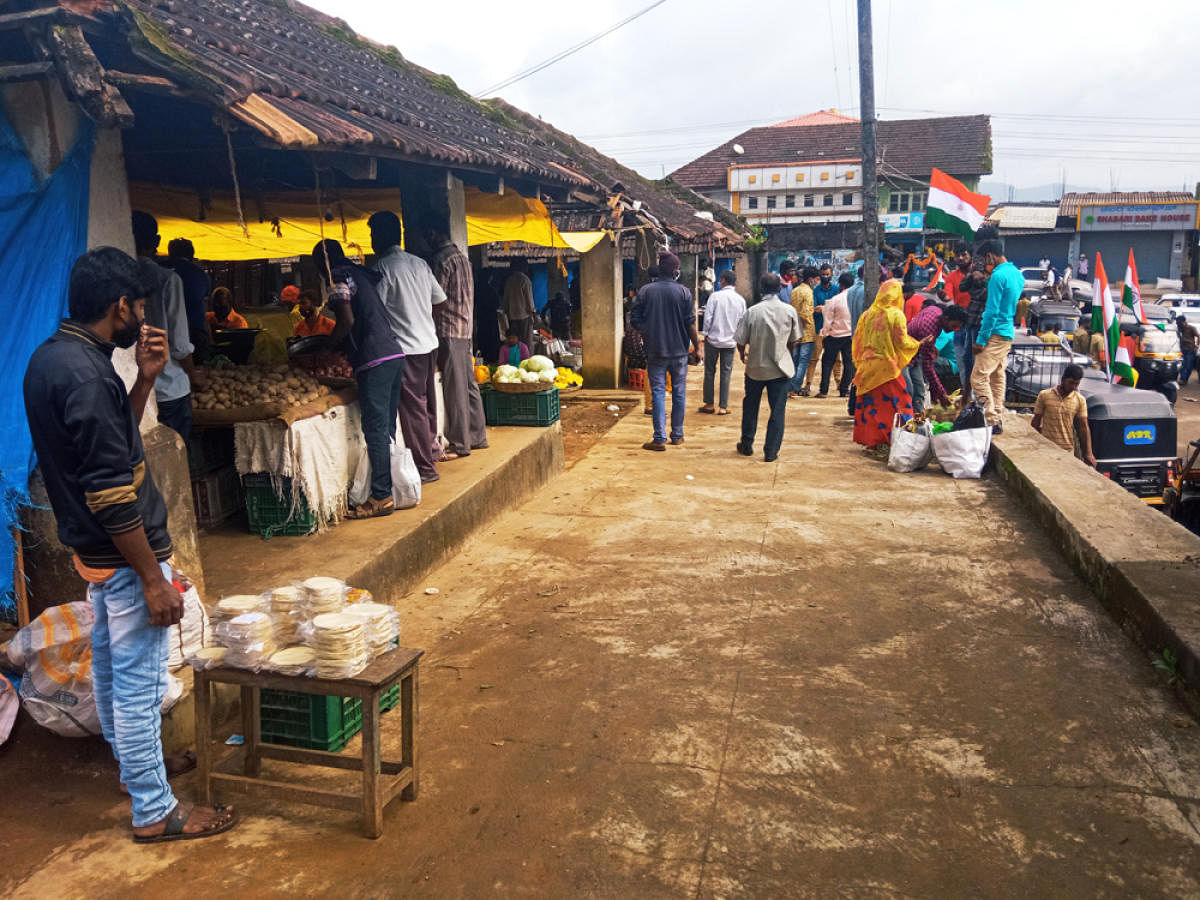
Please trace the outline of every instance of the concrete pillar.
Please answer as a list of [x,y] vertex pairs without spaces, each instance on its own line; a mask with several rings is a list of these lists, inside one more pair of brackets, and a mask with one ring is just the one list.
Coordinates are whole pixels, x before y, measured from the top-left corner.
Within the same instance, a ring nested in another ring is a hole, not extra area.
[[741,253],[734,259],[733,267],[736,277],[735,288],[740,295],[749,302],[753,299],[753,279],[751,269],[751,254]]
[[1081,251],[1080,242],[1081,240],[1079,232],[1075,232],[1072,236],[1069,244],[1068,255],[1068,264],[1072,267],[1072,271],[1077,273],[1079,256]]
[[1184,271],[1183,267],[1185,247],[1185,232],[1181,230],[1172,232],[1172,239],[1171,252],[1168,277],[1172,279],[1181,279]]
[[445,231],[464,253],[468,250],[464,184],[447,170],[435,169],[424,169],[405,176],[401,182],[401,209],[399,213],[403,220],[405,248],[410,252],[426,257],[433,251],[425,245],[425,232],[429,227]]
[[623,312],[621,298],[621,262],[617,245],[611,237],[606,237],[582,256],[580,265],[583,359],[582,375],[585,387],[599,389],[614,389],[619,387],[621,356],[621,340],[623,336]]

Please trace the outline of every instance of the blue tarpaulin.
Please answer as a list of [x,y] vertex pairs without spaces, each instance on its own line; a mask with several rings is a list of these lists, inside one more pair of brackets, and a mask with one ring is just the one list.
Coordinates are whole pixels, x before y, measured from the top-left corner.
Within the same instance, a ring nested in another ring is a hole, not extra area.
[[34,349],[54,331],[67,309],[67,291],[72,261],[86,249],[90,166],[94,136],[93,125],[84,119],[75,145],[55,171],[43,182],[27,157],[24,145],[0,108],[0,272],[4,273],[5,301],[10,311],[8,326],[0,330],[0,613],[12,614],[13,604],[13,546],[10,529],[18,523],[20,505],[28,503],[28,479],[35,462],[23,402],[22,383],[27,363]]

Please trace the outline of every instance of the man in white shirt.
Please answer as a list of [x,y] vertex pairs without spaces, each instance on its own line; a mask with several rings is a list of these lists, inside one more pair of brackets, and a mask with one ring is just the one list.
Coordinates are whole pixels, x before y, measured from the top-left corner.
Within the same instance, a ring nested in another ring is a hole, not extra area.
[[[736,277],[732,269],[721,272],[720,279],[721,288],[709,296],[705,309],[704,326],[706,349],[704,357],[703,405],[698,409],[700,413],[727,415],[730,383],[733,365],[734,347],[734,334],[746,312],[746,302],[734,288]],[[714,408],[715,378],[718,360],[720,364],[720,408]]]
[[512,261],[510,274],[505,281],[503,291],[503,307],[509,322],[509,327],[515,330],[519,340],[532,348],[532,332],[533,318],[536,313],[528,262],[522,258]]
[[845,271],[839,278],[840,293],[826,301],[824,313],[824,323],[821,333],[824,347],[820,388],[818,399],[827,397],[831,374],[840,355],[843,370],[838,383],[839,396],[846,397],[855,372],[851,351],[853,335],[848,301],[849,291],[855,284],[855,275]]
[[1049,269],[1050,265],[1050,260],[1045,254],[1040,259],[1038,264],[1040,269],[1045,272]]
[[741,433],[737,451],[744,456],[752,456],[762,395],[766,391],[770,410],[764,447],[764,461],[771,462],[777,458],[783,438],[788,385],[796,370],[790,352],[791,348],[800,342],[803,335],[796,310],[779,296],[781,285],[780,276],[768,272],[760,280],[761,301],[749,309],[737,328],[734,337],[741,358],[746,367]]
[[399,408],[400,422],[405,445],[410,449],[423,483],[437,481],[436,454],[441,450],[437,443],[437,400],[435,374],[435,359],[439,343],[433,316],[433,306],[445,302],[446,295],[425,260],[399,249],[402,237],[400,220],[393,212],[381,211],[373,214],[368,220],[376,261],[373,268],[382,278],[376,288],[385,308],[392,331],[406,355]]

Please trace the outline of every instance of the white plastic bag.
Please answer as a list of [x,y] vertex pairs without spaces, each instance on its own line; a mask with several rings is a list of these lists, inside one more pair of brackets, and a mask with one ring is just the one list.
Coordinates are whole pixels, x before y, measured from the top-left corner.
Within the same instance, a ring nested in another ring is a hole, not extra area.
[[891,447],[888,462],[888,468],[899,473],[910,473],[925,468],[933,458],[933,450],[931,444],[931,429],[927,422],[919,425],[916,434],[903,427],[901,417],[898,413],[894,418],[891,437]]
[[407,509],[417,506],[421,500],[421,479],[410,449],[394,442],[391,446],[391,472],[393,484],[393,496],[395,509]]
[[351,508],[360,506],[370,498],[370,483],[371,473],[369,457],[365,440],[360,440],[358,444],[359,448],[357,463],[352,471],[352,478],[348,493],[348,501]]
[[4,675],[0,673],[0,745],[4,744],[12,730],[19,706],[19,700],[15,689],[9,680]]
[[990,448],[992,432],[990,427],[952,431],[932,436],[932,448],[937,459],[944,471],[956,478],[980,478],[987,461]]

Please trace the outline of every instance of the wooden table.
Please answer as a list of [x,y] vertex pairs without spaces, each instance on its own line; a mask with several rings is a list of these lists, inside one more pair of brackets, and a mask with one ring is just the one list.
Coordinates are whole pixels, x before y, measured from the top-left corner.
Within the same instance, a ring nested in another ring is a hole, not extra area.
[[[362,810],[364,835],[373,839],[381,836],[383,809],[398,795],[404,800],[415,800],[418,792],[416,732],[418,720],[418,673],[421,650],[396,648],[380,656],[354,678],[325,679],[221,667],[195,671],[195,708],[198,770],[205,803],[211,803],[214,787],[223,787],[231,791],[337,809]],[[261,740],[260,715],[260,692],[262,688],[358,698],[362,701],[362,749],[360,757],[266,743]],[[214,682],[241,685],[243,775],[218,772],[214,755],[211,686]],[[306,787],[259,777],[262,759],[362,771],[361,793]],[[393,762],[382,760],[380,738],[380,696],[400,682],[401,761]]]

